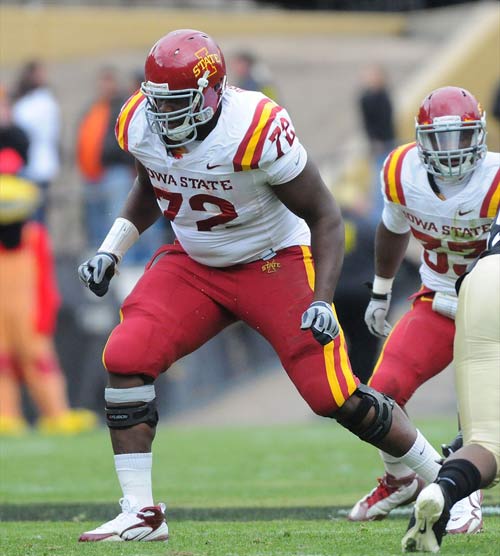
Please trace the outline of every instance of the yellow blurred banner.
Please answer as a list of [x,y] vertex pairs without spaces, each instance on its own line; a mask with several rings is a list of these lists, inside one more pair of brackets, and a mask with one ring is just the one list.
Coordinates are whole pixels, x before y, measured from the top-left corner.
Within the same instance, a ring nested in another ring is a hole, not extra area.
[[83,56],[98,54],[106,50],[143,48],[151,46],[152,42],[173,29],[182,28],[200,29],[217,37],[232,35],[274,35],[295,37],[308,34],[400,34],[406,32],[407,18],[400,14],[362,13],[349,13],[265,10],[227,12],[190,10],[69,7],[26,7],[0,6],[0,64],[5,65],[18,64],[32,58],[42,58],[47,61],[65,60]]

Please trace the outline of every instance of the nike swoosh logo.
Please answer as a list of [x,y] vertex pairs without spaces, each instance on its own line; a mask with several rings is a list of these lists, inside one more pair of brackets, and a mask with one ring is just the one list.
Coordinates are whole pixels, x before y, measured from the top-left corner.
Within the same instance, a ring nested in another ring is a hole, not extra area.
[[471,213],[475,209],[473,209],[466,211],[462,212],[461,210],[458,210],[458,215],[460,216],[464,216]]
[[221,166],[221,164],[216,164],[212,165],[209,163],[207,163],[206,166],[207,169],[210,170]]

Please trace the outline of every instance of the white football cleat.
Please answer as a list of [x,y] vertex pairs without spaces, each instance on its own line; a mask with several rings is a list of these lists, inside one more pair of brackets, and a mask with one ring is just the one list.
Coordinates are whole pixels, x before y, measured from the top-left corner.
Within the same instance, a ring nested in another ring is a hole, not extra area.
[[351,521],[368,521],[384,519],[392,510],[400,506],[405,505],[415,500],[417,496],[424,486],[424,481],[414,474],[398,479],[386,472],[383,477],[378,479],[378,486],[373,489],[370,493],[356,503],[349,513],[347,518]]
[[167,541],[169,536],[168,533],[168,527],[165,518],[165,505],[161,503],[155,506],[145,507],[139,510],[133,508],[137,508],[135,499],[131,497],[120,498],[120,504],[122,511],[115,519],[107,522],[93,530],[84,533],[79,537],[79,542],[125,541],[139,541],[143,542],[156,541]]
[[403,552],[428,552],[435,553],[439,552],[443,536],[446,534],[445,528],[449,517],[449,513],[446,507],[443,492],[437,483],[430,483],[418,496],[415,505],[414,511],[409,523],[408,529],[402,540],[402,548]]
[[482,511],[481,507],[483,496],[482,491],[478,490],[455,504],[450,511],[450,518],[446,527],[447,534],[472,534],[480,532],[483,528]]

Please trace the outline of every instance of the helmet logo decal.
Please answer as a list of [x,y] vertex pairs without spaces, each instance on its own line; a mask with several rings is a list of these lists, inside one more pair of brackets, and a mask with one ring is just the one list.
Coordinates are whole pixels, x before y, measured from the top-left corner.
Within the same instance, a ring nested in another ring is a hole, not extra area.
[[216,63],[221,64],[221,59],[218,53],[209,54],[208,50],[205,46],[195,53],[196,58],[199,60],[193,68],[193,72],[195,77],[201,76],[207,70],[211,73],[206,77],[210,77],[217,73],[217,68]]

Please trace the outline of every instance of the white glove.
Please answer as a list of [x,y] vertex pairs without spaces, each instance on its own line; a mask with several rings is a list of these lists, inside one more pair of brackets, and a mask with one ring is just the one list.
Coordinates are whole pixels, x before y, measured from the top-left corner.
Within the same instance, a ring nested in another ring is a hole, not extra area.
[[389,310],[391,297],[391,293],[383,294],[376,294],[372,292],[372,296],[365,312],[365,322],[370,332],[374,335],[380,338],[384,338],[388,336],[392,329],[391,325],[387,322],[386,317]]
[[78,274],[81,281],[95,294],[100,297],[104,296],[108,291],[110,281],[115,273],[115,268],[118,261],[114,254],[106,252],[98,252],[95,256],[81,264],[78,268]]
[[326,345],[335,339],[338,335],[340,331],[338,323],[335,316],[331,305],[323,301],[316,301],[311,304],[307,310],[303,313],[301,321],[301,330],[311,329],[314,338],[322,345]]

